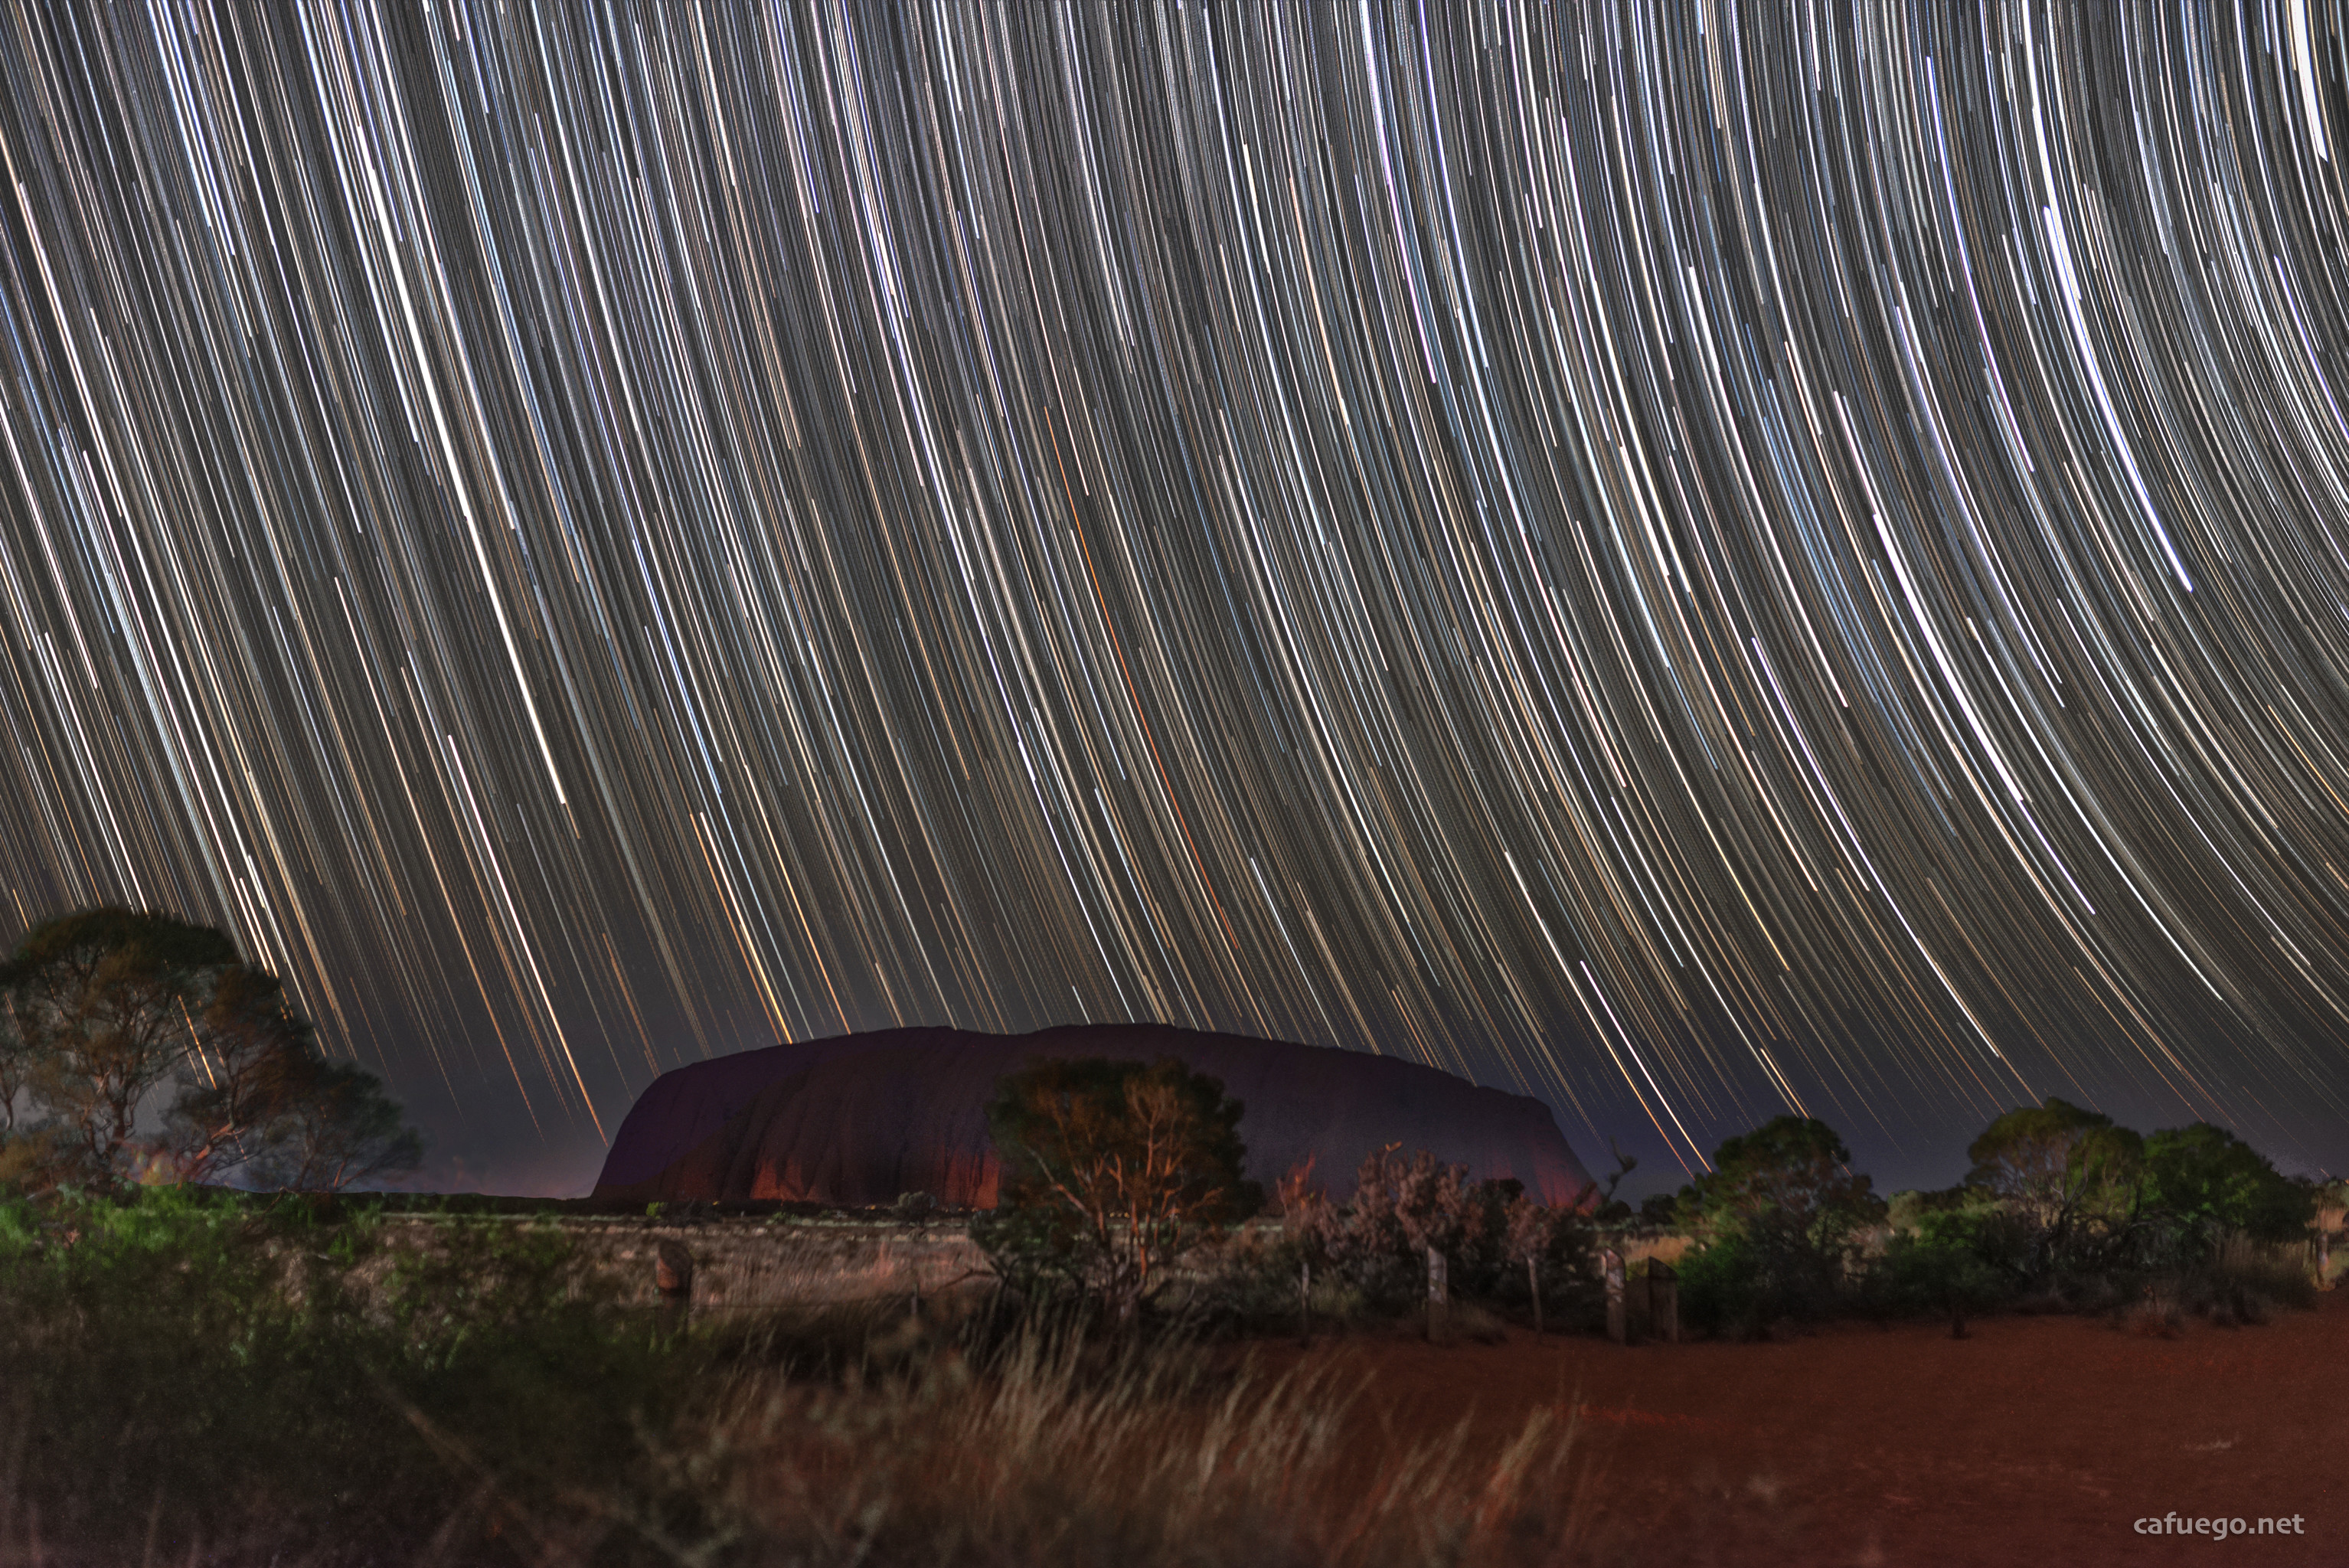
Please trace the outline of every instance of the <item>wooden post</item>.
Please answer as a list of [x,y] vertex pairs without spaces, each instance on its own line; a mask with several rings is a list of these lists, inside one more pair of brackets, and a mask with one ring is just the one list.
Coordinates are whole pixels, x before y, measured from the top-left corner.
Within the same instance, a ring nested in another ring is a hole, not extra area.
[[1672,1344],[1679,1343],[1676,1271],[1658,1259],[1651,1257],[1646,1263],[1643,1272],[1646,1314],[1645,1333],[1647,1336]]
[[2317,1282],[2320,1289],[2329,1288],[2328,1283],[2331,1230],[2321,1222],[2317,1230],[2317,1245],[2316,1249],[2317,1265]]
[[1605,1284],[1607,1308],[1607,1331],[1609,1338],[1619,1345],[1629,1344],[1627,1315],[1625,1264],[1619,1253],[1610,1248],[1602,1251],[1600,1256]]
[[694,1257],[681,1242],[665,1237],[656,1246],[655,1282],[659,1300],[659,1324],[664,1334],[673,1334],[683,1327],[689,1315],[694,1270]]
[[1299,1347],[1310,1346],[1310,1261],[1300,1261],[1299,1289],[1300,1328]]
[[1537,1254],[1528,1253],[1526,1259],[1532,1301],[1534,1321],[1537,1340],[1542,1336],[1544,1330],[1542,1305],[1539,1288]]
[[1428,1284],[1428,1337],[1433,1342],[1441,1342],[1445,1338],[1448,1326],[1448,1265],[1444,1254],[1431,1245],[1427,1250]]

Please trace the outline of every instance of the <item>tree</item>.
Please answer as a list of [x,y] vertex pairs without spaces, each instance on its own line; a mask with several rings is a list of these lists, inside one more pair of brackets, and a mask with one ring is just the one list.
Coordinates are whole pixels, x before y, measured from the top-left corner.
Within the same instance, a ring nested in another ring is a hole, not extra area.
[[5,983],[23,1047],[32,1058],[27,1077],[32,1093],[55,1113],[64,1145],[86,1179],[119,1180],[140,1107],[171,1075],[191,1044],[192,1016],[204,1008],[219,975],[238,963],[233,945],[218,930],[156,913],[105,906],[46,922],[27,934],[6,967]]
[[1095,1058],[1040,1061],[1000,1080],[986,1112],[1001,1170],[998,1207],[1011,1213],[990,1233],[1005,1243],[1042,1252],[1122,1318],[1130,1317],[1153,1287],[1153,1269],[1190,1243],[1202,1228],[1245,1217],[1262,1206],[1262,1190],[1241,1177],[1246,1150],[1237,1130],[1245,1106],[1224,1093],[1221,1082],[1170,1057],[1151,1064]]
[[1881,1218],[1886,1205],[1872,1191],[1872,1178],[1850,1170],[1850,1152],[1827,1123],[1791,1115],[1779,1117],[1751,1132],[1728,1139],[1715,1150],[1712,1171],[1682,1191],[1679,1207],[1681,1222],[1700,1235],[1729,1226],[1781,1230],[1822,1247],[1838,1243],[1853,1231]]
[[1700,1318],[1753,1327],[1770,1316],[1816,1316],[1843,1293],[1860,1230],[1883,1219],[1886,1204],[1873,1191],[1871,1178],[1850,1169],[1850,1152],[1830,1127],[1817,1119],[1787,1115],[1723,1142],[1714,1153],[1712,1171],[1682,1191],[1678,1212],[1682,1226],[1703,1244],[1682,1268],[1682,1295]]
[[175,1069],[180,1091],[167,1116],[164,1143],[182,1181],[203,1182],[250,1168],[266,1151],[312,1074],[311,1026],[288,1004],[277,977],[241,964],[221,974],[200,1019],[197,1036]]
[[249,1169],[256,1185],[299,1191],[336,1191],[414,1172],[421,1161],[424,1142],[419,1131],[403,1124],[401,1108],[374,1074],[354,1064],[326,1061],[305,1047],[264,1130],[265,1134]]
[[19,1118],[32,1085],[32,1070],[38,1058],[18,1021],[18,1014],[10,995],[7,966],[0,964],[0,1145],[14,1138],[20,1129]]
[[[372,1073],[324,1060],[278,977],[243,962],[222,932],[160,913],[105,907],[57,917],[32,930],[0,972],[0,1093],[8,1099],[5,1179],[16,1185],[125,1181],[144,1149],[136,1139],[141,1113],[168,1088],[159,1154],[180,1181],[241,1181],[330,1190],[415,1169],[422,1144]],[[18,1130],[18,1093],[49,1117],[38,1129]]]
[[2230,1231],[2263,1243],[2300,1241],[2315,1216],[2315,1190],[2281,1175],[2266,1157],[2230,1131],[2205,1122],[2155,1133],[2143,1142],[2147,1208],[2170,1227],[2179,1245],[2199,1246]]
[[2108,1116],[2052,1098],[2040,1107],[2013,1109],[1997,1118],[1967,1150],[1973,1167],[1965,1182],[1996,1197],[2030,1228],[2029,1268],[2034,1274],[2064,1261],[2090,1261],[2125,1243],[2137,1220],[2145,1142],[2135,1131],[2116,1126]]

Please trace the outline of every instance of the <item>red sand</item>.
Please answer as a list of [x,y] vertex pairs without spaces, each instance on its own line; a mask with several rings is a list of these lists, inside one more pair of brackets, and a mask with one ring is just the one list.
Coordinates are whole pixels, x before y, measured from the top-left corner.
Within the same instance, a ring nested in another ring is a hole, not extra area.
[[[1975,1322],[1969,1340],[1950,1340],[1944,1325],[1840,1326],[1785,1344],[1616,1346],[1593,1338],[1536,1340],[1515,1330],[1504,1346],[1356,1339],[1326,1342],[1305,1355],[1353,1358],[1376,1374],[1363,1415],[1434,1432],[1470,1416],[1478,1438],[1496,1441],[1516,1431],[1535,1406],[1556,1402],[1578,1408],[1583,1539],[1599,1561],[1740,1564],[2349,1564],[2349,1497],[2338,1440],[2349,1406],[2349,1291],[2312,1311],[2278,1311],[2267,1326],[2225,1329],[2194,1321],[2169,1341],[2117,1332],[2103,1319],[2002,1317]],[[2163,1539],[2136,1533],[2137,1519],[2171,1513],[2205,1517],[2302,1516],[2302,1536]]]

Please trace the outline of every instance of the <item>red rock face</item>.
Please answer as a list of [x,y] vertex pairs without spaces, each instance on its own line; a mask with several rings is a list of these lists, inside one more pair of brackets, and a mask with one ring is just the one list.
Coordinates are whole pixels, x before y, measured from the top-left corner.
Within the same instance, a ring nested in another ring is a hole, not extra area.
[[1475,1178],[1514,1177],[1547,1203],[1575,1202],[1589,1181],[1542,1101],[1471,1084],[1432,1068],[1369,1054],[1156,1026],[1092,1024],[1005,1037],[930,1027],[846,1036],[747,1052],[665,1073],[649,1086],[617,1130],[594,1196],[617,1202],[781,1199],[860,1205],[893,1202],[902,1192],[927,1191],[952,1207],[991,1207],[999,1175],[982,1110],[1000,1077],[1040,1057],[1177,1058],[1217,1078],[1247,1106],[1239,1130],[1248,1150],[1247,1175],[1267,1187],[1309,1161],[1318,1180],[1345,1192],[1363,1156],[1391,1145],[1467,1164]]

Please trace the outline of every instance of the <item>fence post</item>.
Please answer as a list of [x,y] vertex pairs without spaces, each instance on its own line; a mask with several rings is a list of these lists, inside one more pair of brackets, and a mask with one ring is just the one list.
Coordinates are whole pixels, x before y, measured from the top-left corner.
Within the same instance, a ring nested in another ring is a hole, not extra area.
[[1544,1330],[1542,1305],[1538,1281],[1537,1260],[1536,1254],[1528,1253],[1526,1259],[1532,1301],[1534,1322],[1537,1340],[1542,1337]]
[[1447,1260],[1438,1249],[1431,1245],[1427,1250],[1428,1283],[1428,1337],[1433,1342],[1441,1342],[1445,1338],[1448,1326],[1448,1275]]
[[1671,1344],[1679,1343],[1676,1271],[1661,1260],[1652,1257],[1646,1261],[1645,1274],[1647,1336]]
[[1625,1264],[1619,1252],[1609,1247],[1600,1253],[1605,1284],[1607,1308],[1607,1331],[1609,1340],[1620,1345],[1629,1343],[1627,1314]]
[[673,1334],[683,1327],[688,1316],[693,1285],[694,1262],[691,1253],[680,1241],[664,1237],[656,1244],[655,1282],[659,1300],[658,1318],[663,1334]]
[[1300,1260],[1299,1286],[1300,1332],[1299,1347],[1309,1346],[1310,1342],[1310,1261]]

